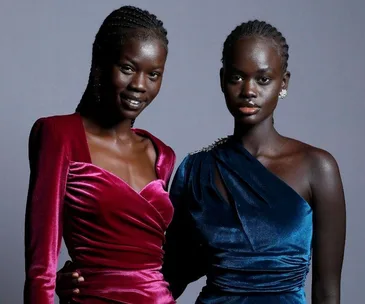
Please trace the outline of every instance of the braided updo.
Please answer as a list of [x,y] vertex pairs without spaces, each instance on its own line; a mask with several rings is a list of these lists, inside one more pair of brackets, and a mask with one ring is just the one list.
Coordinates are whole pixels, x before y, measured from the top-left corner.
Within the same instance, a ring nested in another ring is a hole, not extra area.
[[92,51],[92,60],[88,85],[86,90],[76,110],[81,113],[87,109],[88,105],[100,101],[101,70],[104,65],[113,61],[125,42],[132,38],[143,40],[151,39],[151,38],[160,40],[168,52],[168,45],[167,32],[163,25],[163,22],[154,15],[145,10],[132,6],[124,6],[115,10],[107,16],[96,35]]
[[254,20],[243,23],[239,25],[229,34],[224,43],[222,55],[222,62],[225,63],[229,58],[231,54],[234,43],[242,38],[249,37],[256,37],[272,39],[272,40],[277,47],[280,54],[282,58],[282,68],[284,72],[286,71],[288,66],[289,52],[289,47],[284,36],[273,26],[263,21]]

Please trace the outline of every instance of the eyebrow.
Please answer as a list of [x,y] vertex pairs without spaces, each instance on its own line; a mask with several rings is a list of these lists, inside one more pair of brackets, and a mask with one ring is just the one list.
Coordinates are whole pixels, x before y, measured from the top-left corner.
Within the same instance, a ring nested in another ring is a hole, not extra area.
[[[271,72],[273,71],[270,67],[267,67],[259,69],[256,71],[256,73],[261,74],[268,73],[266,72]],[[233,70],[237,72],[245,74],[242,70],[239,69],[232,65],[228,68],[231,70]]]
[[[131,64],[135,66],[139,66],[139,63],[134,60],[132,60],[134,59],[128,56],[124,56],[124,58],[119,58],[117,61],[118,64],[123,64],[121,63],[125,60],[131,63]],[[154,66],[153,65],[152,70],[164,70],[164,67],[162,66]]]
[[272,72],[272,69],[268,67],[267,68],[263,68],[258,70],[257,72],[260,73]]

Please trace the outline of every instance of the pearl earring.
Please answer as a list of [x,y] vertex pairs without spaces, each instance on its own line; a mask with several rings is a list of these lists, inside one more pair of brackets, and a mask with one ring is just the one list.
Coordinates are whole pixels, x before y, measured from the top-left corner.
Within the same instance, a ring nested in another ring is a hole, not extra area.
[[282,89],[279,94],[279,98],[282,99],[284,99],[287,95],[287,90],[286,89]]

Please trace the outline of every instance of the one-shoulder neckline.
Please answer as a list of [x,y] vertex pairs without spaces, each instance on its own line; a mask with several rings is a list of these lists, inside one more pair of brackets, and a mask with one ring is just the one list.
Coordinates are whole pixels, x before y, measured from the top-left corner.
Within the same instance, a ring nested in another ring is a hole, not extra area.
[[227,137],[227,139],[226,143],[227,143],[231,142],[241,150],[247,157],[253,161],[254,161],[263,169],[269,174],[278,180],[283,184],[292,192],[304,202],[310,209],[310,210],[314,210],[313,209],[310,203],[300,194],[291,186],[284,180],[276,174],[274,173],[266,167],[253,155],[239,142],[235,139],[233,135],[231,135]]

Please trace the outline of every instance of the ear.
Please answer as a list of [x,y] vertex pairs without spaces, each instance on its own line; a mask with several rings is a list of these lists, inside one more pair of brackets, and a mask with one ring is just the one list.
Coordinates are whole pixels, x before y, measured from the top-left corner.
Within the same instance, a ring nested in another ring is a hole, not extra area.
[[223,66],[220,70],[220,82],[221,90],[224,94],[224,70]]
[[285,89],[288,90],[289,83],[291,75],[292,74],[288,71],[286,71],[283,76],[282,82],[281,89]]

